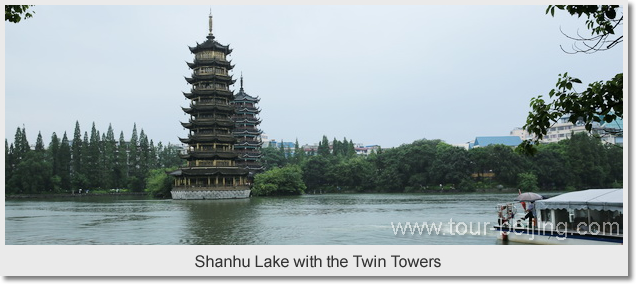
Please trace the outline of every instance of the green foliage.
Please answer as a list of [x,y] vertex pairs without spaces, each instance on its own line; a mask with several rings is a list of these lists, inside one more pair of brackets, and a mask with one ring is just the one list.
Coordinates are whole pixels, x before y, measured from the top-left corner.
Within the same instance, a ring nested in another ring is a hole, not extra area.
[[615,20],[617,16],[617,9],[621,6],[617,5],[549,5],[545,13],[549,13],[554,17],[555,8],[562,10],[566,10],[571,15],[576,15],[580,18],[583,14],[587,17],[586,24],[586,28],[594,35],[614,34],[614,29],[617,24]]
[[178,146],[174,145],[155,147],[142,130],[141,141],[134,152],[139,154],[133,167],[129,166],[128,162],[132,157],[128,148],[129,144],[121,133],[119,142],[115,141],[113,128],[109,126],[107,133],[101,136],[93,124],[90,137],[86,132],[82,140],[79,122],[76,122],[74,138],[70,143],[65,132],[61,142],[55,133],[51,136],[51,143],[45,149],[41,134],[39,134],[35,146],[35,150],[31,150],[26,139],[26,131],[23,127],[17,129],[14,142],[10,145],[5,139],[5,190],[6,194],[30,193],[44,193],[77,191],[79,189],[89,189],[94,192],[116,188],[129,188],[135,191],[142,191],[146,184],[146,177],[151,169],[165,168],[179,166],[181,161],[178,156]]
[[536,191],[539,189],[537,176],[535,174],[528,172],[524,172],[526,173],[519,173],[518,176],[518,185],[517,187],[523,191]]
[[261,163],[266,170],[284,166],[286,163],[286,158],[284,154],[278,149],[274,147],[262,147],[261,150],[262,157],[261,159]]
[[5,5],[5,21],[10,21],[8,22],[16,23],[20,22],[23,18],[22,17],[25,19],[31,18],[35,12],[31,11],[29,11],[30,7],[35,6],[33,5]]
[[290,195],[299,195],[304,193],[306,187],[302,179],[302,171],[300,167],[295,165],[289,165],[282,168],[274,168],[262,173],[255,175],[254,186],[251,193],[256,196],[267,196]]
[[166,173],[176,170],[178,168],[171,168],[169,169],[156,169],[150,170],[146,183],[146,191],[150,193],[151,196],[158,198],[171,198],[171,193],[172,185],[174,181],[174,178]]
[[[570,77],[567,73],[559,74],[559,78],[555,88],[550,91],[549,96],[553,101],[549,103],[542,99],[541,95],[532,99],[530,105],[532,110],[529,114],[524,128],[530,133],[535,134],[536,140],[541,140],[553,123],[565,115],[569,115],[569,121],[573,123],[583,123],[587,131],[591,131],[594,122],[612,122],[618,117],[623,118],[623,73],[618,74],[612,79],[606,82],[600,81],[589,84],[588,88],[580,93],[574,91],[573,83],[582,83],[579,79]],[[523,144],[524,148],[527,146]]]
[[[617,118],[623,118],[623,74],[619,73],[606,82],[601,81],[593,82],[582,92],[577,92],[573,84],[582,84],[581,80],[565,73],[559,76],[555,88],[548,93],[552,102],[547,102],[541,95],[531,99],[530,106],[532,110],[529,112],[524,128],[535,137],[533,141],[524,141],[519,148],[519,152],[529,155],[535,155],[534,146],[541,140],[555,121],[564,116],[569,115],[569,121],[573,123],[583,123],[588,132],[592,131],[593,122],[611,122]],[[610,41],[608,37],[615,34],[615,28],[622,23],[623,17],[617,19],[620,6],[616,5],[549,5],[546,12],[554,16],[555,9],[566,10],[572,15],[587,17],[586,27],[594,37],[588,38],[578,38],[568,37],[579,42],[584,42],[584,48],[573,46],[574,51],[586,53],[609,49],[622,41],[622,36]]]

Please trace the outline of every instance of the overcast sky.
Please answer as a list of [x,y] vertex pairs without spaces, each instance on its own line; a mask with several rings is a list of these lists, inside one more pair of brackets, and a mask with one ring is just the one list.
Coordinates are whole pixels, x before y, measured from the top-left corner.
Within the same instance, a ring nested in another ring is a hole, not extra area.
[[188,48],[204,41],[208,31],[208,13],[212,10],[216,40],[232,48],[233,77],[238,80],[233,89],[238,92],[240,73],[244,75],[244,88],[247,93],[261,98],[261,129],[272,139],[312,144],[321,140],[322,136],[351,139],[355,142],[393,147],[419,139],[440,139],[452,144],[468,142],[478,136],[508,135],[513,128],[523,126],[529,110],[530,99],[553,89],[559,73],[567,72],[586,83],[609,79],[623,70],[623,46],[589,55],[564,53],[558,45],[568,49],[572,42],[561,34],[560,28],[567,33],[585,32],[584,23],[560,11],[553,18],[545,14],[546,6],[421,6],[34,6],[35,16],[16,24],[5,22],[5,136],[11,144],[16,128],[25,125],[30,143],[34,143],[40,130],[47,145],[54,131],[61,138],[64,131],[72,139],[75,123],[79,121],[82,131],[90,132],[93,121],[100,133],[106,133],[109,123],[128,140],[134,123],[156,143],[176,143],[188,133],[178,122],[189,120],[180,107],[189,105],[181,92],[190,90],[184,78],[192,74],[186,64],[194,59]]

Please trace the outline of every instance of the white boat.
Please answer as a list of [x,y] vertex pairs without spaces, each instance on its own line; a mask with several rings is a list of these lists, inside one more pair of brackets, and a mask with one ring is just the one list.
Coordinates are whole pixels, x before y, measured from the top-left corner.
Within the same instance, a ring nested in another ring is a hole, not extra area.
[[498,204],[499,222],[493,229],[499,232],[498,238],[504,241],[508,241],[538,244],[580,245],[585,244],[623,244],[623,188],[620,189],[592,189],[567,193],[550,198],[535,201],[536,221],[531,224],[522,218],[525,214],[522,209],[518,208],[519,203]]

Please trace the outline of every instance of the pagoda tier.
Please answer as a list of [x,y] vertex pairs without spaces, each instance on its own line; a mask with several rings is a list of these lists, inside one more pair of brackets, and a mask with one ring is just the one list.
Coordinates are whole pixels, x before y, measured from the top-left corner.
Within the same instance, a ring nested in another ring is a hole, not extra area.
[[235,129],[233,132],[234,136],[242,137],[245,136],[258,136],[262,134],[263,133],[262,131],[255,128],[245,128],[243,129]]
[[236,66],[231,64],[231,60],[229,61],[224,60],[215,58],[206,58],[196,59],[192,62],[186,62],[189,68],[194,69],[198,67],[202,67],[214,65],[214,66],[218,66],[226,68],[227,71],[231,70]]
[[245,153],[239,153],[239,157],[242,159],[258,160],[263,156],[259,153],[253,152],[249,152]]
[[188,83],[193,84],[194,84],[198,82],[204,82],[202,81],[213,83],[218,83],[216,82],[223,83],[229,85],[234,84],[236,80],[233,80],[231,76],[227,75],[210,74],[198,75],[195,74],[191,77],[185,77],[185,79]]
[[194,54],[196,54],[202,51],[220,51],[224,54],[227,55],[231,54],[232,50],[229,46],[230,45],[223,45],[214,40],[215,37],[211,34],[206,37],[207,39],[205,42],[201,43],[197,43],[197,45],[193,47],[189,47],[190,51]]
[[210,127],[214,126],[227,127],[231,127],[233,126],[233,122],[227,119],[202,119],[200,118],[195,120],[191,120],[188,122],[181,122],[181,124],[184,128],[191,129],[197,129],[203,127]]
[[256,114],[259,114],[261,110],[259,109],[261,108],[249,107],[239,107],[241,108],[236,108],[236,113],[239,114],[245,115],[249,115],[251,114],[252,116]]
[[182,143],[190,144],[203,143],[229,143],[233,144],[238,140],[231,134],[192,134],[185,138],[179,138]]
[[182,107],[182,110],[186,113],[191,114],[199,112],[220,112],[225,113],[232,114],[236,111],[233,107],[228,104],[204,103],[199,103],[195,104],[193,103],[188,107]]
[[244,92],[239,92],[239,93],[235,95],[235,102],[240,103],[244,103],[242,102],[249,103],[256,103],[260,102],[260,98],[258,97],[253,97],[249,95]]
[[236,116],[235,114],[234,118],[234,122],[238,124],[248,124],[257,125],[261,123],[262,121],[258,118],[254,117],[242,116]]
[[233,96],[232,92],[227,89],[202,88],[196,88],[198,89],[193,88],[190,93],[187,93],[183,92],[183,94],[187,99],[206,98],[222,98],[231,99],[234,97]]
[[221,159],[235,159],[240,155],[232,151],[190,151],[185,154],[178,154],[183,159],[189,160],[204,159],[216,159],[214,158]]
[[235,148],[235,149],[248,148],[261,147],[263,143],[264,142],[253,140],[251,141],[247,140],[243,140],[245,141],[238,142],[234,144]]
[[241,175],[245,175],[248,173],[245,169],[238,167],[183,167],[178,170],[172,173],[184,176],[196,177],[201,176],[208,176],[223,175],[228,176]]

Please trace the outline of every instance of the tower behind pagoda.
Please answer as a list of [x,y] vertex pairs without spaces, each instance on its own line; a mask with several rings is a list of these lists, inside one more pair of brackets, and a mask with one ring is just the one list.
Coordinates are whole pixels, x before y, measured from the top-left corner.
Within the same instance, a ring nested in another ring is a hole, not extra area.
[[262,142],[260,138],[262,132],[259,128],[261,121],[258,116],[260,111],[257,105],[261,98],[250,96],[244,91],[243,84],[243,77],[241,74],[239,92],[235,95],[233,103],[235,108],[234,120],[235,124],[234,136],[238,139],[235,145],[235,149],[239,156],[237,164],[249,171],[248,179],[251,183],[255,174],[263,171],[263,167],[260,162]]
[[191,85],[191,92],[183,95],[191,101],[189,107],[181,109],[190,116],[189,121],[181,123],[183,127],[189,130],[187,138],[180,138],[181,142],[187,144],[187,150],[179,156],[186,161],[186,165],[171,173],[176,179],[171,193],[173,199],[210,199],[247,198],[250,194],[247,178],[249,170],[237,165],[238,154],[234,151],[234,145],[237,140],[234,135],[234,122],[232,118],[235,112],[232,102],[234,98],[233,92],[228,88],[235,82],[229,72],[234,67],[226,57],[233,51],[228,46],[218,43],[212,33],[212,15],[209,19],[209,33],[205,42],[189,48],[194,55],[193,63],[187,63],[193,75],[185,80]]

